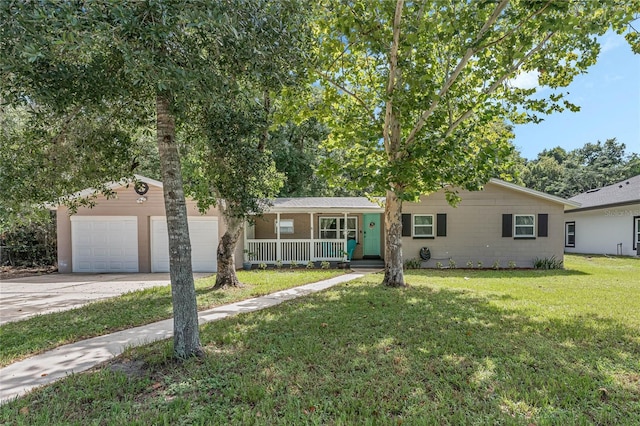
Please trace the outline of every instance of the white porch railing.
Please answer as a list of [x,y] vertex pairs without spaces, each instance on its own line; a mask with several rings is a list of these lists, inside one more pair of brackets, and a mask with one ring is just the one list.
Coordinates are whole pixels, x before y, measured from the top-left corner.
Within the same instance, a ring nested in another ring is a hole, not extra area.
[[249,260],[252,264],[266,263],[267,264],[274,264],[279,260],[284,263],[292,263],[290,262],[302,263],[312,261],[341,261],[344,257],[345,243],[343,240],[329,239],[315,240],[291,239],[280,240],[278,245],[278,239],[248,239],[245,248],[250,253]]

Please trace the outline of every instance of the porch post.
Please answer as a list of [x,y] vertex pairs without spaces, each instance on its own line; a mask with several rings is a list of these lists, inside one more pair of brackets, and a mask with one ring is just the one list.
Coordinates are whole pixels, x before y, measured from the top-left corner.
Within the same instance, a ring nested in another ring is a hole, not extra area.
[[310,214],[310,257],[309,261],[311,262],[315,261],[315,254],[314,233],[314,215],[312,211]]
[[247,230],[248,222],[246,216],[245,216],[243,224],[243,252],[244,256],[243,261],[244,262],[250,261],[250,257],[252,257],[248,255],[249,248],[248,250],[247,234]]
[[348,248],[348,232],[347,217],[348,215],[346,211],[344,214],[344,232],[343,251],[344,251],[343,260],[346,260],[347,256]]
[[280,214],[278,211],[276,219],[276,238],[277,242],[276,249],[276,261],[282,261],[281,255],[282,255],[281,247],[280,234]]

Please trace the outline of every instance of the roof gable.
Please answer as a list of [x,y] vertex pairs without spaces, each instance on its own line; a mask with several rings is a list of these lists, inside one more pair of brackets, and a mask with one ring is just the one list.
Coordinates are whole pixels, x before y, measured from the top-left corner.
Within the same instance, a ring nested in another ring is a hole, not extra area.
[[[81,191],[79,191],[67,197],[61,198],[67,200],[72,200],[89,197],[93,196],[96,192],[96,188],[88,188]],[[119,188],[124,187],[132,183],[132,179],[124,178],[119,181],[113,182],[106,185],[106,188],[110,190],[115,190]],[[163,188],[162,182],[140,175],[135,174],[135,177],[138,181],[147,183],[148,185]],[[54,210],[63,203],[58,201],[58,203],[46,204],[47,208]]]
[[489,182],[496,185],[507,189],[526,194],[531,196],[549,201],[556,203],[563,204],[567,208],[576,208],[580,206],[580,203],[574,200],[569,200],[556,196],[522,186],[495,178],[491,178]]

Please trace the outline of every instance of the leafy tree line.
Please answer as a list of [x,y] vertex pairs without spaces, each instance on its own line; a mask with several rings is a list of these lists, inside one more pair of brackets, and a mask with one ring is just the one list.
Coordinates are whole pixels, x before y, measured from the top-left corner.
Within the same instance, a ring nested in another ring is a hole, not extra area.
[[615,138],[603,142],[586,143],[583,147],[568,151],[559,146],[551,149],[544,149],[533,161],[526,161],[521,166],[520,171],[522,182],[527,187],[565,198],[569,198],[583,192],[615,183],[640,174],[640,157],[635,153],[629,155],[625,153],[626,144],[618,143]]

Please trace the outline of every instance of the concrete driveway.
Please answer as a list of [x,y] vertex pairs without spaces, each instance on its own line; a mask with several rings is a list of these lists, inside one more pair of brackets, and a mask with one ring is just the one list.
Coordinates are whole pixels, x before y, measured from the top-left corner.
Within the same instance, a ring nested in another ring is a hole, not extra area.
[[[93,301],[117,296],[129,292],[157,286],[169,285],[170,281],[168,273],[145,274],[141,273],[131,274],[57,274],[50,274],[5,280],[0,281],[0,324],[21,320],[35,315],[71,309]],[[202,273],[193,275],[197,278],[211,275]]]

